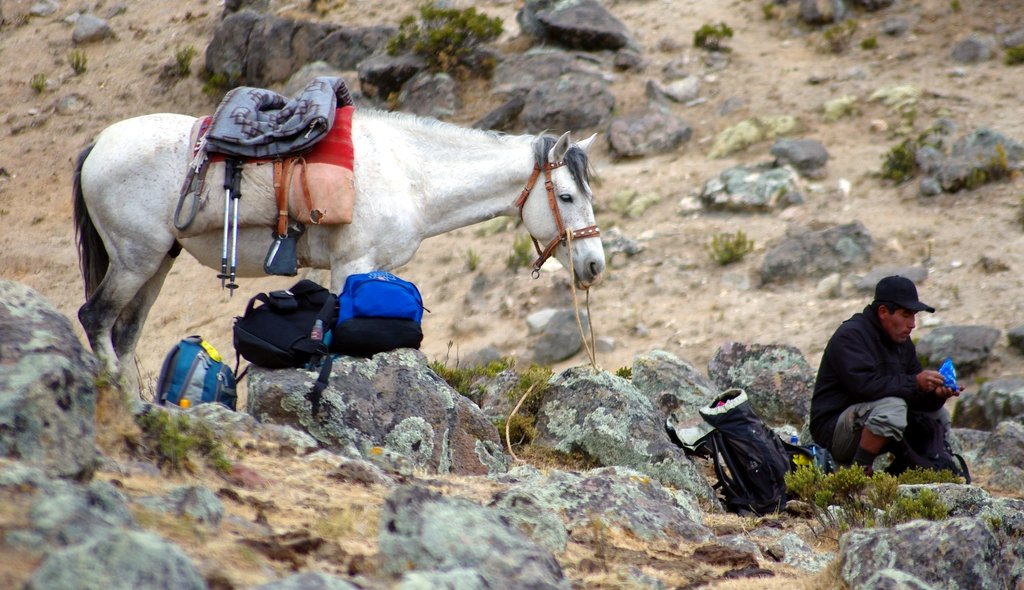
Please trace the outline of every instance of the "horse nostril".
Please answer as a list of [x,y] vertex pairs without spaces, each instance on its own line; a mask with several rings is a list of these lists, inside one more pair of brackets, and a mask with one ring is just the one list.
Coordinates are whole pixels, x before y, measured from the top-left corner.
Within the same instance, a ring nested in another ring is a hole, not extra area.
[[598,261],[592,261],[589,266],[590,276],[594,277],[598,276],[603,270],[604,265]]

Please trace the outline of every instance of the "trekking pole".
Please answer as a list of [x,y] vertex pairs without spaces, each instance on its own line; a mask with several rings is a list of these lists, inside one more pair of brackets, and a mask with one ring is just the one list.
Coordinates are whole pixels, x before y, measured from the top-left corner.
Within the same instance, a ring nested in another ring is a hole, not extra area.
[[234,171],[232,177],[231,199],[233,212],[232,229],[231,260],[229,274],[229,281],[226,286],[230,291],[231,295],[238,286],[235,282],[237,266],[238,219],[239,215],[239,200],[241,196],[240,188],[241,174],[241,162],[237,160],[233,160]]
[[233,160],[226,160],[224,170],[223,187],[225,192],[224,209],[223,236],[222,247],[221,270],[217,277],[221,279],[222,290],[225,286],[225,281],[228,277],[228,249],[230,226],[231,192],[233,183],[234,169],[232,164]]

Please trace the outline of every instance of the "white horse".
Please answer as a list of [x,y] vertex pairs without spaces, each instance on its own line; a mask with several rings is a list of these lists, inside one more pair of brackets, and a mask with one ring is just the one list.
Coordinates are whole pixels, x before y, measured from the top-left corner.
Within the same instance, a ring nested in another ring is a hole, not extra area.
[[[568,137],[509,135],[465,128],[406,114],[357,109],[352,120],[356,198],[352,224],[308,227],[298,242],[299,266],[331,270],[331,291],[339,293],[348,274],[400,267],[410,260],[424,239],[502,215],[519,215],[541,254],[535,269],[552,253],[567,268],[574,269],[576,283],[585,289],[599,281],[606,264],[601,239],[571,239],[597,237],[589,182],[590,168],[586,153],[595,136],[574,145]],[[118,374],[120,359],[131,359],[146,318],[178,253],[184,248],[206,267],[221,268],[223,222],[206,233],[185,237],[174,227],[174,212],[191,155],[190,134],[195,117],[171,114],[153,114],[120,121],[105,129],[78,157],[74,179],[74,215],[86,301],[77,314],[92,348],[112,374]],[[237,276],[264,276],[263,263],[272,234],[270,226],[239,227],[237,253]],[[223,207],[211,200],[207,206]]]

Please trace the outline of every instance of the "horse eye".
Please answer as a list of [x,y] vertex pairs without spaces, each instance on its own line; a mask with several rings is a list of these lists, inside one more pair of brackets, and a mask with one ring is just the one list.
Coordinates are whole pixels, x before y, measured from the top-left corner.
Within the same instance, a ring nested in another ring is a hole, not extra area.
[[573,199],[572,195],[567,193],[563,193],[558,195],[559,199],[563,202],[568,203],[572,203]]

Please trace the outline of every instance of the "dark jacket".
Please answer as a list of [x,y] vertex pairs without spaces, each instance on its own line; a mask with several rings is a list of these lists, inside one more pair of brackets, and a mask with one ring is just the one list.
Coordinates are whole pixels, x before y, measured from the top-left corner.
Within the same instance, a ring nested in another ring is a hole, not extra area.
[[909,340],[896,344],[883,329],[875,313],[869,306],[840,325],[826,346],[817,375],[811,406],[810,431],[815,442],[826,447],[830,446],[835,426],[842,411],[854,404],[878,400],[885,397],[898,397],[907,400],[909,409],[921,411],[934,411],[941,407],[945,401],[931,393],[918,390],[915,376],[922,371],[913,342]]

